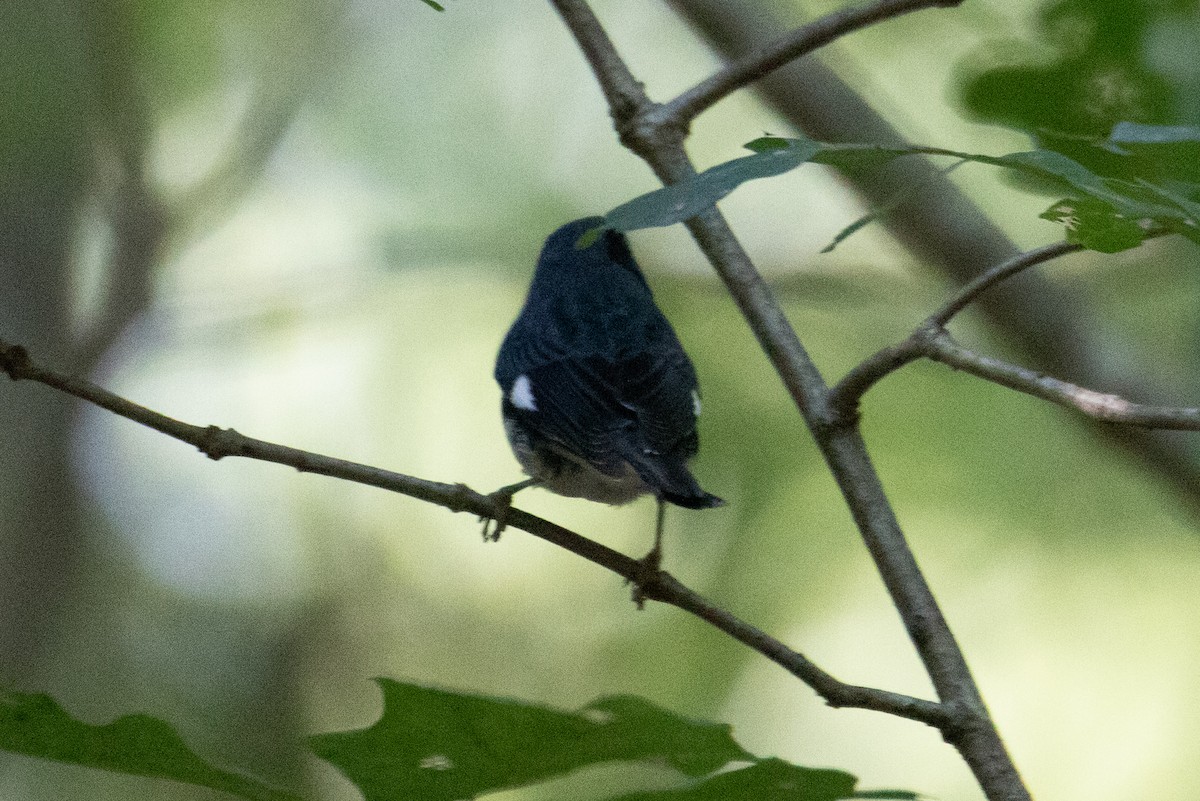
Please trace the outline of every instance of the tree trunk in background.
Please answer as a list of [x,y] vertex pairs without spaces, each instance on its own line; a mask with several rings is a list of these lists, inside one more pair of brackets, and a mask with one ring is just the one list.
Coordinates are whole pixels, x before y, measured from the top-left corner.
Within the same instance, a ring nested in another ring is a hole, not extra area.
[[[72,351],[70,254],[73,220],[85,184],[86,78],[84,34],[75,4],[20,1],[0,3],[0,95],[5,101],[0,121],[0,337],[25,345],[49,363],[77,368]],[[70,432],[76,408],[70,398],[31,387],[11,385],[7,380],[0,387],[0,644],[0,679],[11,680],[30,675],[55,643],[61,611],[65,609],[78,573],[81,544],[77,490],[71,465]]]
[[[1083,299],[1031,271],[987,291],[974,305],[1010,346],[1025,354],[1032,367],[1100,391],[1116,392],[1140,403],[1187,404],[1191,382],[1149,377],[1144,365],[1119,358],[1128,350],[1114,345],[1121,339],[1090,314]],[[882,168],[840,173],[868,206],[880,209],[903,197],[879,222],[913,254],[957,286],[1018,252],[1014,244],[972,201],[925,158],[897,159]],[[753,85],[765,102],[798,129],[814,139],[832,142],[900,143],[904,137],[821,61],[810,56],[790,63]],[[1149,473],[1161,479],[1193,514],[1200,518],[1200,465],[1186,433],[1101,425],[1079,415],[1078,422],[1137,461]],[[776,16],[768,4],[746,0],[668,0],[670,4],[714,50],[730,61],[759,48],[788,29],[788,24]]]

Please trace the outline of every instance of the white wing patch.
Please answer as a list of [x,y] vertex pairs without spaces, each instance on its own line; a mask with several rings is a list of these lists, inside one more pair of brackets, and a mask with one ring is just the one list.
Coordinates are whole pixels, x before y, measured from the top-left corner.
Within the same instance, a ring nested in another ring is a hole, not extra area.
[[692,390],[692,398],[694,415],[698,417],[700,416],[702,407],[700,396],[698,390]]
[[536,412],[538,409],[531,382],[527,375],[521,374],[515,379],[509,394],[509,400],[516,407],[527,411]]

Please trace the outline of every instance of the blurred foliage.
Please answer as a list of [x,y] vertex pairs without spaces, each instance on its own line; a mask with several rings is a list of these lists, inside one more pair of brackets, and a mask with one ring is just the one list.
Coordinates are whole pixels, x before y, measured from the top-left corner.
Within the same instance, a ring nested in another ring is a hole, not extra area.
[[5,691],[0,696],[0,748],[15,753],[138,776],[168,779],[217,789],[256,801],[299,801],[297,796],[281,792],[248,778],[217,769],[193,753],[166,723],[148,716],[128,715],[104,726],[95,726],[73,719],[52,699],[45,695],[34,695]]
[[[501,334],[517,310],[541,239],[562,221],[608,209],[652,187],[652,176],[619,146],[588,68],[543,0],[455,4],[452,16],[389,0],[262,2],[127,0],[104,5],[108,41],[129,71],[107,83],[68,32],[72,25],[1,25],[3,71],[55,99],[54,114],[37,117],[36,92],[10,93],[0,127],[51,187],[56,170],[88,170],[85,199],[47,206],[78,221],[70,241],[80,314],[103,288],[135,292],[119,269],[117,211],[139,215],[112,187],[134,174],[166,207],[164,244],[145,287],[153,301],[125,324],[97,370],[101,384],[190,422],[232,425],[253,435],[487,490],[516,480],[489,375]],[[934,732],[863,712],[829,710],[785,673],[700,623],[663,608],[636,614],[620,581],[512,531],[499,545],[480,546],[476,522],[419,504],[258,464],[210,463],[183,447],[91,410],[79,410],[74,445],[78,482],[88,495],[88,571],[49,664],[21,686],[50,693],[88,725],[138,710],[171,722],[202,759],[313,797],[358,798],[358,791],[327,765],[304,760],[303,735],[351,730],[382,719],[368,675],[390,675],[571,710],[588,698],[632,692],[684,715],[736,724],[742,748],[800,763],[847,766],[873,786],[910,785],[940,798],[978,798],[970,776]],[[1200,791],[1189,765],[1200,737],[1194,599],[1200,556],[1193,520],[1175,499],[1062,411],[932,365],[914,365],[873,390],[864,409],[865,432],[884,481],[1023,771],[1042,794],[1110,799]],[[650,283],[695,360],[706,396],[697,474],[732,504],[719,512],[669,515],[666,560],[671,572],[848,680],[921,695],[931,692],[836,490],[775,374],[679,227],[632,237]],[[1169,182],[1197,180],[1189,130],[1200,114],[1199,27],[1195,2],[1054,3],[979,1],[866,30],[822,54],[912,137],[968,152],[1007,153],[1025,146],[1004,129],[967,123],[944,98],[964,94],[975,117],[1030,132],[1101,180],[1148,181],[1171,195],[1133,196],[1140,203],[1196,202]],[[817,251],[866,212],[836,179],[815,167],[744,185],[721,201],[822,370],[832,377],[905,334],[947,294],[876,225],[861,230],[827,256]],[[1135,361],[1194,389],[1195,252],[1176,236],[1106,259],[1087,253],[1045,267],[1045,275],[1083,300],[1061,311],[1101,341],[1106,359]],[[597,8],[638,75],[658,98],[705,75],[713,59],[661,4],[613,0]],[[32,801],[221,798],[214,792],[16,758],[6,764],[0,792]],[[533,492],[521,505],[629,552],[644,552],[653,528],[649,507],[612,509]],[[745,94],[724,101],[696,125],[688,147],[701,165],[735,164],[734,145],[784,125]],[[953,176],[1023,243],[1062,237],[1062,227],[1036,219],[1051,200],[1008,191],[992,170],[960,169]],[[1093,248],[1125,247],[1133,233],[1112,200],[1058,189],[1050,216],[1097,232]],[[763,777],[762,793],[791,767],[766,760],[695,789]],[[569,790],[507,791],[497,799],[585,797],[597,782],[585,778]],[[85,85],[128,114],[104,126],[87,116],[104,98],[79,95]],[[40,402],[37,388],[0,386],[0,404],[21,392]],[[991,338],[964,314],[963,337]],[[55,57],[28,47],[51,40]],[[1043,39],[1029,43],[1027,17]]]
[[[1133,180],[1139,176],[1155,182],[1176,175],[1164,165],[1126,159],[1092,146],[1123,121],[1159,125],[1200,124],[1195,98],[1200,72],[1187,55],[1196,41],[1175,41],[1190,30],[1193,38],[1200,18],[1200,5],[1191,0],[1052,0],[1041,5],[1036,16],[1038,43],[1009,40],[993,41],[975,53],[961,93],[967,111],[988,122],[1010,126],[1030,134],[1040,146],[1063,153],[1104,175]],[[1196,162],[1190,161],[1188,180],[1197,181]]]

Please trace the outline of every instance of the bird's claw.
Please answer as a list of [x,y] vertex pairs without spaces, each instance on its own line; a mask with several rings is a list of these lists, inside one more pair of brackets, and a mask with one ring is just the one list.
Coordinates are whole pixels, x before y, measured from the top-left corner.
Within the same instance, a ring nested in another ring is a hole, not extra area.
[[661,568],[662,552],[657,543],[653,549],[637,562],[637,569],[635,575],[630,581],[633,586],[632,593],[632,599],[639,610],[644,609],[648,596],[646,590],[657,583],[662,573]]
[[507,525],[507,515],[512,503],[513,492],[503,489],[486,495],[493,503],[494,514],[490,516],[482,516],[478,519],[482,522],[482,538],[484,542],[496,542]]
[[523,489],[537,484],[539,480],[531,478],[501,488],[485,496],[492,501],[493,515],[484,515],[479,518],[483,525],[482,535],[484,542],[496,542],[507,525],[507,516],[512,504],[512,499],[515,494]]

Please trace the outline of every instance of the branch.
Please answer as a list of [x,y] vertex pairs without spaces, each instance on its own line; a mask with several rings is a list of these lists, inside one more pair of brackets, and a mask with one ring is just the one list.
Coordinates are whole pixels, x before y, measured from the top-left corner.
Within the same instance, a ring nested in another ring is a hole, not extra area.
[[435,482],[249,437],[231,429],[185,423],[123,398],[79,377],[64,375],[35,364],[23,347],[0,340],[0,369],[15,381],[27,380],[41,383],[193,446],[213,460],[234,456],[290,466],[303,473],[311,473],[371,486],[422,500],[455,512],[469,512],[482,518],[494,518],[502,512],[506,527],[520,529],[571,552],[640,585],[641,596],[672,605],[703,620],[767,657],[812,687],[830,706],[862,708],[885,712],[941,728],[951,724],[953,717],[946,705],[893,692],[843,683],[776,639],[718,607],[662,570],[648,578],[643,563],[544,519],[511,507],[500,511],[494,498],[475,492],[464,485]]
[[1103,393],[971,351],[957,344],[943,326],[989,288],[1033,266],[1082,249],[1079,245],[1057,243],[1030,251],[986,271],[964,287],[901,342],[879,351],[852,369],[830,392],[830,405],[843,424],[854,421],[862,396],[885,376],[918,359],[927,358],[1026,394],[1077,410],[1096,420],[1150,429],[1200,431],[1200,408],[1159,406],[1135,403],[1115,394]]
[[[804,418],[833,475],[944,707],[955,711],[949,725],[939,727],[944,738],[959,751],[991,801],[1026,801],[1030,798],[990,718],[961,651],[906,542],[857,427],[845,424],[831,413],[826,385],[774,296],[715,206],[685,223],[725,285]],[[664,184],[673,184],[696,173],[683,147],[684,127],[661,114],[637,83],[632,104],[623,107],[609,106],[623,143],[648,163]],[[551,0],[589,61],[606,97],[620,96],[630,76],[585,0]]]
[[[977,299],[984,292],[999,283],[1024,271],[1029,268],[1068,254],[1079,252],[1085,249],[1083,245],[1071,243],[1065,241],[1044,246],[1019,255],[983,272],[960,289],[958,293],[948,301],[926,321],[927,325],[943,327],[957,314]],[[1169,232],[1156,228],[1147,232],[1145,241],[1162,236]]]
[[853,368],[830,392],[829,403],[835,414],[841,421],[850,421],[856,418],[858,405],[863,395],[882,378],[908,364],[929,354],[928,339],[932,333],[940,331],[950,320],[989,288],[1029,268],[1061,256],[1082,250],[1082,246],[1062,242],[1042,247],[1016,256],[982,273],[964,286],[906,339],[896,345],[882,349]]
[[957,344],[947,332],[939,331],[925,338],[924,355],[933,360],[1020,392],[1080,411],[1089,417],[1104,422],[1158,429],[1200,431],[1200,408],[1155,406],[1131,402],[1117,395],[1098,392],[987,356],[975,353]]
[[1084,250],[1082,245],[1061,242],[1049,245],[1021,254],[985,271],[968,283],[927,320],[927,324],[943,327],[956,315],[980,296],[983,292],[997,284],[1029,268],[1062,256]]
[[598,80],[619,131],[624,122],[649,102],[642,86],[636,79],[616,50],[607,33],[584,2],[556,2],[550,1],[568,26],[576,35],[576,41],[596,77],[605,76],[604,80]]
[[[909,159],[870,169],[839,168],[847,185],[873,207],[886,206],[900,196],[905,200],[880,221],[907,250],[957,286],[973,280],[983,265],[999,264],[1019,252],[1007,236],[961,190],[924,159]],[[1082,313],[1081,297],[1070,289],[1028,272],[1020,282],[1007,282],[982,296],[979,303],[981,315],[1035,368],[1087,386],[1108,386],[1128,397],[1173,398],[1188,390],[1176,377],[1150,377],[1141,365],[1106,351],[1096,343],[1111,337],[1086,333],[1097,325],[1073,326],[1063,308]],[[806,58],[792,62],[751,87],[779,116],[817,141],[904,144],[906,139],[860,96],[818,59]],[[772,43],[783,26],[771,4],[749,0],[667,0],[724,60],[737,60]],[[1200,519],[1200,460],[1183,439],[1166,432],[1090,425],[1087,430],[1136,460],[1150,475],[1157,476]]]
[[829,392],[829,404],[840,425],[853,425],[858,419],[858,408],[862,397],[872,387],[883,378],[910,363],[926,355],[917,334],[924,329],[920,328],[900,343],[881,349],[854,367]]
[[790,62],[804,56],[844,35],[896,16],[931,7],[952,7],[960,5],[963,0],[878,0],[866,6],[842,9],[798,28],[753,52],[730,63],[710,77],[664,105],[663,112],[682,128],[701,113],[735,91],[757,81]]

